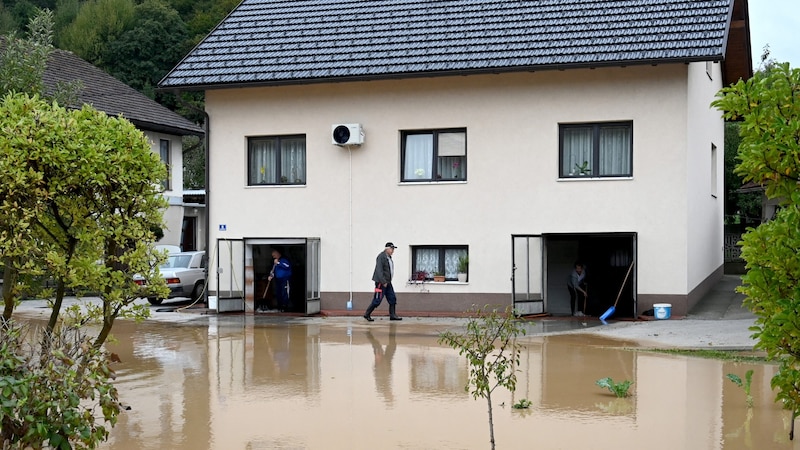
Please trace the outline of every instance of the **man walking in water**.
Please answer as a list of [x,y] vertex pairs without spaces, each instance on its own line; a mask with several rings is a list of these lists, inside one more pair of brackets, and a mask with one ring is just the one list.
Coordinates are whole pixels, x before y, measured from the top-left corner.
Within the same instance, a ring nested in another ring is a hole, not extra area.
[[394,272],[394,267],[392,257],[393,252],[397,247],[391,242],[387,242],[383,251],[378,254],[372,279],[375,283],[373,300],[363,316],[368,321],[374,321],[370,314],[379,306],[384,296],[385,296],[389,305],[390,320],[403,320],[396,315],[396,296],[392,284],[392,279]]

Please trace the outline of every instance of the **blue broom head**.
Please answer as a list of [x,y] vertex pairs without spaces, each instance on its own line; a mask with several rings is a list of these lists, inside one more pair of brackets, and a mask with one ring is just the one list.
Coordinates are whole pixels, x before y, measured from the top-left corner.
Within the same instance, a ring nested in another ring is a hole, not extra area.
[[609,317],[615,312],[615,308],[616,307],[612,306],[602,315],[600,316],[600,320],[603,321],[604,321]]

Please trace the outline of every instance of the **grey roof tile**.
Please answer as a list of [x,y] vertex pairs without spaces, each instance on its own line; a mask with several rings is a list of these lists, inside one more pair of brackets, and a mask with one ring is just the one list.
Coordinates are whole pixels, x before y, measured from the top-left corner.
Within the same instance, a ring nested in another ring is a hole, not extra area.
[[79,104],[69,106],[78,107],[83,104],[91,104],[94,108],[111,116],[123,116],[141,129],[178,135],[203,135],[204,129],[172,111],[70,52],[62,50],[54,50],[49,57],[43,81],[47,90],[52,91],[59,82],[81,81],[82,87],[78,97]]
[[161,81],[160,87],[212,87],[222,84],[279,84],[352,79],[430,75],[466,72],[527,70],[694,60],[722,60],[733,0],[536,0],[522,1],[468,0],[245,0]]

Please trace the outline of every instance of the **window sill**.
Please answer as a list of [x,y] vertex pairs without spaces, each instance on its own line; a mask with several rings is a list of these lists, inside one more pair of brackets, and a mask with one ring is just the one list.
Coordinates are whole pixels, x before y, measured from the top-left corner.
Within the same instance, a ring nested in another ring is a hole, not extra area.
[[445,180],[441,181],[402,181],[398,182],[398,185],[441,185],[446,184],[444,185],[459,184],[467,184],[467,180]]
[[305,188],[308,184],[272,184],[270,185],[249,185],[245,186],[246,189],[253,188],[257,189],[268,188]]
[[586,176],[584,177],[561,177],[557,178],[557,182],[572,182],[595,181],[626,181],[633,180],[633,176],[617,177],[596,177]]

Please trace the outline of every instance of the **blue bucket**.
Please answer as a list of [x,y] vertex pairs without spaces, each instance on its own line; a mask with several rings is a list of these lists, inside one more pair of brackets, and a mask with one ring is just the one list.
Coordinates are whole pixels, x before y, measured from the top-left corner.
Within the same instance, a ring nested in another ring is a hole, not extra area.
[[654,315],[655,319],[659,320],[663,320],[670,319],[671,315],[671,304],[667,303],[658,303],[653,305],[654,311]]

